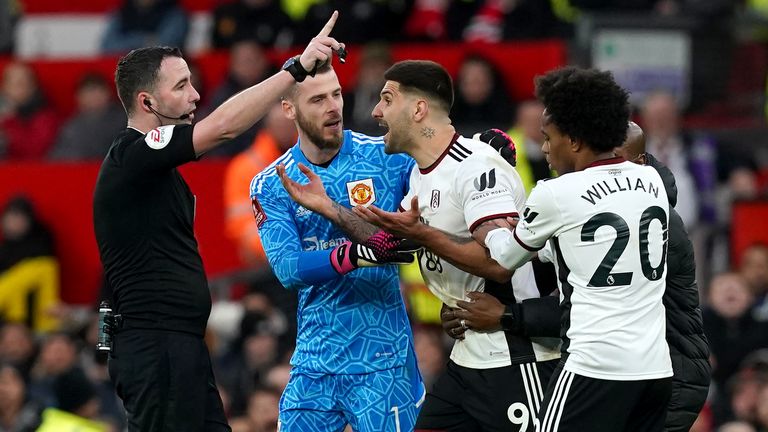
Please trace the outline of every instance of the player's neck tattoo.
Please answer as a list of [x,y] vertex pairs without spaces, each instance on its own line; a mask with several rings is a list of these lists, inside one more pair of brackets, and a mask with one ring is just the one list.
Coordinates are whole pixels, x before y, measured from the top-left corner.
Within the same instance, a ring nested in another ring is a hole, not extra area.
[[435,129],[430,127],[424,126],[421,131],[421,135],[427,138],[431,138],[434,137],[435,133]]

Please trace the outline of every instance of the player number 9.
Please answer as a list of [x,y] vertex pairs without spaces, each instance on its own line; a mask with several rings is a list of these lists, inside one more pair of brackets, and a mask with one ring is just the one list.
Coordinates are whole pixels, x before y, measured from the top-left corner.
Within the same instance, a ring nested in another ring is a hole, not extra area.
[[516,425],[520,425],[519,432],[526,432],[528,428],[530,414],[527,406],[520,402],[517,402],[510,405],[507,412],[508,417],[511,422]]

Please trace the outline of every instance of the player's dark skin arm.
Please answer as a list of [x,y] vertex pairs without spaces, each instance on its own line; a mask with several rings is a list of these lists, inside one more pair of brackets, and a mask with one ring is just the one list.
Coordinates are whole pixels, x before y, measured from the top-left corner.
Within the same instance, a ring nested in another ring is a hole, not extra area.
[[[509,281],[513,272],[504,268],[491,258],[487,250],[471,237],[460,237],[426,225],[419,220],[418,200],[415,196],[411,202],[411,209],[401,212],[387,212],[372,206],[368,208],[356,207],[353,211],[366,220],[397,236],[413,240],[430,250],[463,271],[502,283]],[[484,222],[481,226],[489,224],[497,228],[496,224],[505,222],[500,219]]]
[[[481,292],[472,292],[468,294],[470,301],[457,301],[458,308],[451,308],[444,304],[441,313],[441,321],[444,331],[450,336],[457,339],[463,339],[466,329],[489,332],[503,330],[509,331],[519,335],[530,337],[560,337],[560,315],[559,300],[557,296],[550,296],[528,299],[513,305],[504,305],[496,298],[489,294]],[[502,316],[505,312],[513,314],[512,328],[503,328],[501,320]],[[461,325],[461,320],[465,320],[465,326]]]
[[379,228],[362,219],[349,209],[333,201],[328,197],[321,179],[309,167],[299,162],[297,166],[310,182],[301,184],[289,178],[285,173],[285,167],[281,164],[276,169],[279,177],[284,187],[292,199],[304,207],[317,213],[329,220],[345,232],[352,241],[361,243],[366,241]]

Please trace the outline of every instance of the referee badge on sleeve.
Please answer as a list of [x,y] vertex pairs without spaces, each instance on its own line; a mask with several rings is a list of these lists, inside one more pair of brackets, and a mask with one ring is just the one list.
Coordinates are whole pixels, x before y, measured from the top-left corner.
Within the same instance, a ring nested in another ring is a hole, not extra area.
[[159,150],[165,148],[170,142],[172,138],[173,134],[173,129],[175,125],[167,125],[155,128],[148,132],[145,137],[145,141],[149,147],[155,150]]
[[353,207],[360,206],[368,207],[375,202],[376,198],[372,177],[366,179],[358,180],[346,183],[350,205]]
[[252,199],[252,208],[257,226],[259,229],[267,219],[267,216],[255,195]]

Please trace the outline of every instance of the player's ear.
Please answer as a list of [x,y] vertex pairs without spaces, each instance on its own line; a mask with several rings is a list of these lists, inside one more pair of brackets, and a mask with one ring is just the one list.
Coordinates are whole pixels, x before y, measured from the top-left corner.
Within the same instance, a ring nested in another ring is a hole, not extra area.
[[151,113],[150,107],[152,107],[152,103],[151,101],[150,94],[146,92],[142,91],[136,95],[137,106],[142,110],[148,113]]
[[582,142],[569,136],[571,151],[576,152],[580,151],[580,150],[582,146]]
[[283,112],[286,117],[291,120],[295,120],[296,118],[296,112],[294,104],[288,100],[284,98],[282,99],[281,100],[281,104]]
[[414,120],[418,122],[424,119],[428,113],[429,109],[429,105],[426,99],[417,99],[415,104],[413,116]]

